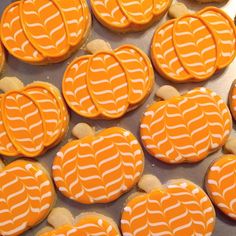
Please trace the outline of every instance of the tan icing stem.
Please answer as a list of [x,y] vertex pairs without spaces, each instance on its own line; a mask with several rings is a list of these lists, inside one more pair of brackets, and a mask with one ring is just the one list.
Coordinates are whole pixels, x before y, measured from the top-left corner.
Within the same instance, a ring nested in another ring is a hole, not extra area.
[[74,218],[71,213],[70,211],[65,208],[61,208],[57,207],[59,208],[54,208],[49,215],[47,220],[49,224],[55,228],[57,228],[64,225],[73,225],[74,223]]
[[91,41],[86,45],[86,49],[89,53],[93,54],[103,51],[112,51],[111,45],[107,42],[101,39],[96,39]]
[[156,96],[164,100],[167,100],[174,97],[180,96],[180,94],[177,89],[174,88],[174,87],[167,85],[165,85],[157,89],[156,94]]
[[4,93],[12,90],[20,90],[24,88],[24,86],[23,82],[16,77],[5,77],[0,80],[0,91],[1,89]]
[[160,181],[156,176],[152,175],[144,175],[140,180],[138,184],[138,187],[147,193],[150,193],[152,190],[157,189],[162,189],[163,187]]
[[168,14],[171,18],[178,18],[188,14],[194,13],[188,9],[186,5],[180,2],[176,2],[171,5],[169,9]]
[[224,146],[225,150],[230,153],[236,155],[236,138],[234,137],[230,137]]
[[72,135],[79,139],[81,139],[88,136],[92,136],[95,135],[95,129],[87,124],[85,123],[78,123],[77,126],[76,124],[72,130]]

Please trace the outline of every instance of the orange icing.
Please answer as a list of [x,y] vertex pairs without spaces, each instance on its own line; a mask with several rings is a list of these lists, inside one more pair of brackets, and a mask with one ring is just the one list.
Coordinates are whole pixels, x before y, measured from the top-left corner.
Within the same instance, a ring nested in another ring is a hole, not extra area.
[[58,153],[54,160],[53,167],[53,174],[54,180],[58,188],[65,196],[78,202],[87,204],[98,203],[105,203],[113,201],[119,197],[125,192],[132,188],[138,180],[143,170],[143,152],[136,138],[128,131],[118,127],[114,127],[100,132],[95,136],[91,136],[78,140],[67,143]]
[[184,82],[188,81],[199,82],[210,78],[214,74],[217,69],[221,69],[226,67],[234,60],[236,53],[236,31],[233,22],[229,16],[220,9],[213,7],[208,7],[195,14],[189,14],[175,20],[168,21],[164,25],[157,29],[153,37],[151,49],[151,53],[152,59],[157,71],[164,77],[175,82]]
[[[179,82],[187,80],[191,78],[190,74],[185,70],[176,53],[173,40],[172,37],[174,24],[175,20],[170,20],[172,21],[168,21],[159,28],[155,33],[153,37],[153,41],[152,45],[151,54],[156,70],[163,76],[168,78],[169,79],[174,81]],[[160,56],[155,56],[158,55]]]
[[83,56],[78,58],[71,63],[66,70],[62,84],[63,95],[69,106],[78,114],[86,117],[93,118],[101,117],[111,119],[118,118],[124,115],[130,107],[139,105],[149,94],[152,88],[154,80],[154,76],[151,64],[147,56],[140,50],[134,46],[130,45],[125,45],[112,52],[100,52],[90,56]]
[[170,0],[157,0],[159,1],[154,0],[150,1],[150,0],[139,1],[119,0],[110,0],[106,1],[102,0],[91,0],[91,6],[93,11],[97,19],[105,26],[112,30],[125,32],[128,31],[136,31],[141,30],[149,26],[154,21],[159,19],[168,9],[172,1]]
[[39,235],[42,236],[68,236],[66,235],[75,236],[99,235],[110,236],[118,236],[120,235],[117,229],[107,220],[103,216],[99,217],[96,213],[93,217],[92,212],[91,215],[86,215],[82,217],[79,220],[74,226],[70,225],[65,225],[53,230]]
[[215,218],[215,214],[214,209],[209,199],[202,189],[190,181],[184,180],[172,180],[165,185],[160,189],[156,189],[150,192],[150,193],[138,195],[128,202],[124,210],[121,221],[121,228],[124,235],[142,236],[145,235],[171,235],[175,236],[190,235],[211,235],[214,228]]
[[209,169],[208,174],[207,172],[206,180],[205,184],[210,197],[214,203],[220,210],[233,219],[236,220],[236,194],[235,190],[236,182],[236,175],[235,171],[236,167],[236,155],[224,155],[219,159],[214,162]]
[[6,94],[3,98],[2,102],[3,120],[4,126],[10,139],[19,152],[26,156],[37,156],[43,151],[44,147],[44,142],[45,136],[44,132],[45,128],[45,122],[42,116],[42,113],[37,106],[36,103],[31,100],[31,98],[22,93],[23,92],[14,91]]
[[227,67],[234,59],[236,55],[236,30],[233,22],[231,18],[223,11],[217,8],[213,7],[208,7],[197,13],[204,20],[204,21],[208,23],[214,32],[216,37],[217,43],[217,49],[219,50],[218,55],[219,55],[218,62],[218,69],[221,69]]
[[11,141],[8,136],[5,128],[3,123],[2,116],[2,99],[3,95],[1,93],[0,98],[0,138],[0,153],[1,155],[12,156],[17,156],[19,154],[15,147]]
[[34,82],[26,87],[23,92],[28,95],[32,99],[36,102],[38,107],[42,114],[43,120],[45,120],[45,129],[48,131],[45,133],[45,137],[44,146],[48,146],[52,145],[55,141],[59,139],[63,125],[63,117],[65,112],[63,104],[60,96],[51,85],[41,82]]
[[[17,58],[26,62],[33,63],[42,63],[45,59],[42,54],[38,51],[36,49],[28,39],[23,29],[19,15],[20,11],[20,1],[18,1],[11,4],[7,7],[3,13],[1,23],[1,38],[4,45],[11,54]],[[14,35],[16,35],[15,37],[14,39]]]
[[232,129],[232,125],[231,116],[227,107],[220,97],[210,90],[205,88],[197,88],[190,91],[186,94],[182,96],[172,98],[166,101],[157,102],[150,106],[145,112],[141,122],[141,137],[145,147],[151,155],[162,161],[169,163],[197,162],[207,157],[212,152],[219,149],[226,141]]
[[35,64],[45,64],[49,62],[57,62],[65,59],[78,47],[82,44],[89,31],[91,21],[90,14],[86,1],[82,0],[73,0],[69,1],[65,0],[38,0],[34,1],[28,0],[23,0],[11,4],[4,10],[1,26],[1,34],[3,43],[10,53],[14,56],[23,61]]
[[34,82],[20,91],[11,91],[1,96],[0,103],[2,112],[0,116],[0,134],[2,138],[0,144],[0,154],[8,156],[16,156],[23,155],[27,157],[34,157],[42,154],[46,147],[51,147],[57,144],[63,137],[66,133],[69,119],[65,105],[59,92],[54,86],[43,82]]
[[200,18],[196,16],[185,16],[176,20],[174,25],[174,29],[173,40],[178,57],[184,67],[188,72],[191,76],[197,80],[203,80],[210,77],[215,73],[217,66],[217,57],[218,57],[216,45],[216,41],[212,29],[208,28],[205,22]]
[[0,225],[0,229],[1,235],[5,235],[14,236],[19,235],[28,229],[32,227],[41,221],[47,216],[54,201],[54,191],[53,186],[47,174],[38,164],[20,160],[12,163],[5,167],[0,173],[0,181],[1,185],[0,194],[0,216],[1,220]]

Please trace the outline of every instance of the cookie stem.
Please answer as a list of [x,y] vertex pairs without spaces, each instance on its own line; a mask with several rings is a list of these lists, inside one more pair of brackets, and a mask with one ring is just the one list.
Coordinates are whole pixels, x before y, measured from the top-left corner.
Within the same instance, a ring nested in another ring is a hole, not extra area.
[[161,189],[163,188],[161,183],[159,179],[156,176],[152,175],[144,175],[140,180],[138,184],[138,187],[147,193],[148,193],[156,189]]
[[178,90],[171,86],[167,85],[163,86],[157,89],[156,94],[156,96],[164,100],[167,100],[174,97],[180,96],[180,92],[179,94]]
[[77,126],[76,124],[72,130],[72,135],[79,139],[81,139],[88,136],[92,136],[95,135],[95,129],[88,125],[89,124],[83,123],[78,123]]
[[93,54],[103,51],[112,51],[111,45],[107,42],[103,40],[100,39],[96,39],[92,41],[87,44],[86,49],[89,53]]
[[224,146],[225,150],[231,154],[232,154],[236,155],[236,138],[232,137],[230,137]]
[[23,82],[16,77],[4,77],[4,78],[0,80],[0,90],[4,91],[2,92],[7,92],[13,90],[20,90],[25,87],[24,86]]
[[64,225],[73,225],[74,223],[74,218],[71,213],[70,211],[65,208],[54,208],[49,215],[47,221],[48,219],[48,223],[55,228],[57,228]]

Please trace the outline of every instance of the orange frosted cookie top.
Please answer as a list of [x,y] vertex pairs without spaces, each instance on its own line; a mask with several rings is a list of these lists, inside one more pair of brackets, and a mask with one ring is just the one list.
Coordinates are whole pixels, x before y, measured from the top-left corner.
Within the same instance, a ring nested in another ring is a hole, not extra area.
[[0,196],[0,216],[1,220],[0,227],[0,231],[2,235],[14,236],[19,235],[28,229],[32,227],[44,219],[49,212],[54,202],[54,192],[53,185],[48,175],[45,170],[41,168],[39,164],[20,160],[12,163],[3,168],[0,173],[0,181],[1,185]]
[[1,36],[4,45],[11,54],[21,60],[29,63],[40,64],[54,63],[65,59],[77,48],[82,44],[88,33],[91,22],[90,15],[86,1],[82,0],[74,0],[70,1],[64,0],[37,0],[33,1],[29,0],[22,0],[10,4],[4,11],[1,23]]
[[167,22],[156,30],[153,37],[151,49],[151,56],[156,69],[163,77],[176,82],[184,82],[189,81],[198,82],[208,79],[218,70],[226,67],[234,60],[236,53],[236,31],[232,19],[223,11],[214,7],[208,7],[194,14],[185,15],[179,18]]
[[142,150],[136,138],[128,131],[117,127],[113,127],[102,131],[95,135],[90,135],[79,140],[75,140],[70,142],[61,148],[54,160],[53,167],[53,178],[59,190],[66,196],[71,199],[85,204],[100,203],[105,203],[113,201],[132,188],[139,179],[142,173],[144,163]]
[[207,157],[212,152],[219,149],[226,141],[232,129],[232,125],[231,116],[227,107],[220,97],[210,90],[205,88],[197,88],[181,96],[176,96],[165,101],[156,102],[147,109],[141,121],[141,137],[144,145],[150,154],[162,161],[169,163],[197,162]]
[[152,22],[158,20],[162,16],[163,16],[168,9],[172,1],[168,0],[155,1],[155,0],[150,1],[144,0],[146,1],[139,1],[117,0],[111,0],[107,1],[101,0],[92,0],[91,3],[92,9],[97,19],[105,26],[112,30],[124,32],[129,31],[137,31],[142,30],[152,24]]
[[[215,217],[215,212],[210,200],[202,189],[190,181],[182,179],[176,180],[171,180],[164,185],[161,185],[155,177],[148,175],[141,178],[142,186],[139,182],[139,186],[148,193],[139,193],[130,200],[129,200],[124,209],[121,220],[121,228],[124,235],[134,235],[138,236],[149,235],[171,235],[175,236],[179,235],[211,235],[214,229]],[[147,179],[144,182],[143,179]]]
[[15,157],[23,155],[26,157],[35,157],[43,153],[46,148],[53,146],[60,142],[67,130],[69,118],[65,105],[59,92],[56,87],[51,84],[43,82],[35,82],[25,87],[22,84],[14,89],[14,88],[14,84],[20,83],[18,79],[9,77],[1,80],[1,86],[9,82],[9,85],[7,89],[11,89],[11,85],[13,89],[0,96],[1,111],[0,120],[0,132],[1,136],[0,147],[0,154],[7,156],[15,156]]
[[125,45],[113,51],[109,47],[103,50],[98,47],[97,52],[93,51],[94,54],[90,56],[83,56],[76,59],[69,65],[64,75],[62,84],[63,94],[68,104],[77,114],[90,118],[103,118],[114,119],[123,116],[129,108],[138,106],[148,95],[152,89],[154,77],[152,66],[148,58],[143,52],[133,45]]
[[205,182],[207,190],[211,198],[214,203],[220,210],[233,219],[236,220],[236,206],[235,202],[236,196],[235,190],[236,180],[236,176],[235,172],[236,166],[236,155],[224,155],[219,159],[214,162],[209,169],[206,178],[206,182]]

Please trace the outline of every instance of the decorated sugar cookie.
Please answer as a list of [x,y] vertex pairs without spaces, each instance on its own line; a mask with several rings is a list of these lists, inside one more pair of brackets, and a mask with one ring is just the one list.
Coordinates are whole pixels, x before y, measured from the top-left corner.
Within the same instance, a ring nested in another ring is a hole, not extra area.
[[106,129],[94,134],[94,130],[85,124],[78,124],[73,130],[73,134],[81,139],[72,141],[71,141],[61,148],[54,160],[53,167],[53,177],[56,185],[63,195],[75,201],[86,204],[101,203],[106,203],[114,201],[124,193],[130,190],[138,181],[143,171],[144,163],[142,148],[135,137],[127,130],[117,127]]
[[25,62],[35,64],[41,64],[54,63],[65,59],[77,48],[81,46],[89,31],[91,19],[87,4],[85,0],[74,0],[70,1],[62,0],[37,0],[33,1],[29,0],[21,0],[13,3],[8,6],[3,13],[1,24],[1,35],[3,44],[12,55]]
[[28,229],[40,223],[48,214],[54,203],[54,190],[53,185],[47,172],[39,163],[20,160],[12,163],[6,166],[1,165],[0,176],[0,183],[1,187],[0,192],[0,220],[1,218],[0,227],[0,234],[3,236],[11,236],[20,235]]
[[81,116],[92,118],[101,118],[114,119],[123,116],[127,111],[136,107],[148,96],[153,86],[154,76],[152,66],[147,56],[139,49],[132,45],[124,45],[117,49],[112,50],[109,44],[101,40],[94,40],[87,45],[88,50],[94,54],[80,57],[74,60],[68,67],[63,77],[62,88],[64,97],[71,109]]
[[229,94],[228,100],[229,104],[229,106],[233,119],[236,120],[236,80],[234,81],[233,81]]
[[112,219],[100,214],[91,212],[89,213],[83,213],[75,218],[72,216],[71,212],[64,208],[54,208],[48,217],[48,223],[53,227],[46,227],[39,231],[36,236],[68,236],[66,235],[75,236],[102,235],[107,236],[121,236],[117,225]]
[[121,227],[123,235],[134,235],[138,236],[149,235],[211,235],[214,229],[215,221],[215,212],[210,200],[201,188],[188,180],[183,179],[169,180],[166,184],[162,185],[156,177],[151,175],[144,175],[139,183],[139,187],[146,192],[142,192],[135,194],[129,198],[124,208],[121,220]]
[[56,87],[51,84],[43,82],[35,82],[25,87],[17,78],[6,77],[0,81],[0,88],[7,93],[0,96],[1,111],[0,120],[1,121],[0,126],[1,137],[0,146],[0,154],[7,156],[15,156],[35,157],[43,153],[45,149],[56,145],[64,136],[67,130],[69,118],[65,105],[59,92]]
[[151,25],[154,22],[160,19],[166,12],[171,4],[172,0],[152,1],[139,1],[117,0],[111,0],[107,1],[103,0],[91,0],[91,6],[95,16],[96,16],[97,20],[101,22],[104,26],[112,30],[121,32],[134,31],[139,31],[144,29]]
[[197,162],[205,158],[211,153],[217,150],[223,146],[227,140],[232,128],[232,122],[230,113],[226,105],[220,97],[211,90],[204,88],[196,88],[181,96],[173,87],[167,86],[163,86],[157,91],[157,95],[166,101],[162,101],[156,102],[147,109],[141,121],[141,128],[140,130],[142,142],[149,153],[156,158],[167,163]]
[[226,144],[225,149],[234,155],[224,155],[217,160],[213,162],[208,171],[205,179],[205,183],[207,191],[214,204],[225,214],[235,220],[236,220],[236,193],[235,189],[236,185],[236,175],[235,171],[236,167],[236,138],[230,138]]
[[156,31],[153,37],[151,49],[151,54],[153,62],[157,71],[164,77],[175,82],[184,82],[189,81],[198,82],[208,79],[218,70],[226,67],[234,60],[236,53],[236,31],[232,19],[223,11],[214,7],[208,7],[195,14],[186,14],[187,10],[178,15],[173,13],[172,16],[180,16],[179,18],[167,22],[159,28]]

